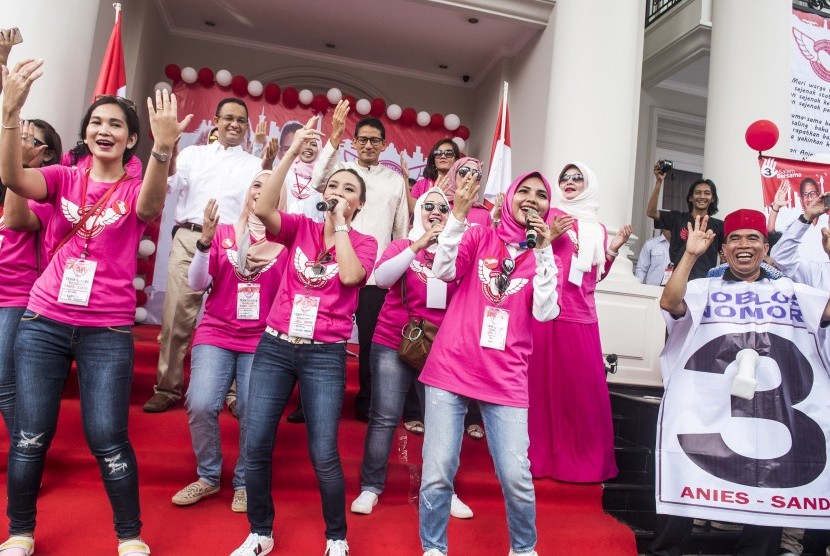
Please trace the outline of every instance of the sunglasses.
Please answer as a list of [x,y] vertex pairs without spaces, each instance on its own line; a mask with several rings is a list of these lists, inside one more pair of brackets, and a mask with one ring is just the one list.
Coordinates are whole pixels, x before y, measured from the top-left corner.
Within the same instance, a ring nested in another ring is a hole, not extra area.
[[456,158],[455,152],[451,149],[447,149],[445,150],[435,150],[432,154],[434,158]]
[[424,202],[422,205],[423,210],[428,211],[426,212],[431,212],[437,207],[441,214],[447,214],[450,209],[449,205],[441,203],[442,204],[438,204],[431,202]]
[[576,173],[574,174],[564,174],[560,176],[559,181],[560,183],[564,183],[571,180],[577,182],[584,180],[584,176],[580,173]]
[[475,177],[476,181],[480,181],[482,177],[482,174],[480,170],[464,166],[458,170],[458,175],[462,177],[462,178],[466,177],[469,172]]
[[510,283],[510,277],[515,269],[515,261],[510,258],[506,258],[501,261],[501,271],[498,277],[496,277],[496,286],[499,294],[504,294]]
[[377,146],[381,144],[384,140],[379,137],[372,137],[358,136],[353,139],[360,145],[365,145],[369,143],[373,146]]
[[311,266],[312,270],[315,275],[322,275],[325,271],[324,265],[332,261],[333,260],[333,256],[331,252],[321,251],[318,255],[315,263]]
[[96,102],[103,99],[116,101],[117,102],[122,103],[128,107],[134,112],[136,112],[136,103],[130,99],[121,96],[104,94],[100,94],[95,97],[94,101]]

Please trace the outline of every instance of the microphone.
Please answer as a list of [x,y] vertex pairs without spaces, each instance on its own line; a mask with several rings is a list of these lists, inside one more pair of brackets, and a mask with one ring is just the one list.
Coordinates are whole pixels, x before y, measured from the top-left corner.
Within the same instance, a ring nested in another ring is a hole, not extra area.
[[337,200],[333,199],[329,199],[327,200],[322,200],[316,203],[316,210],[323,212],[329,211],[333,211],[337,204]]
[[537,244],[537,232],[531,225],[527,220],[531,215],[538,215],[537,211],[533,209],[529,208],[525,211],[527,225],[526,234],[526,244],[528,248],[535,248]]

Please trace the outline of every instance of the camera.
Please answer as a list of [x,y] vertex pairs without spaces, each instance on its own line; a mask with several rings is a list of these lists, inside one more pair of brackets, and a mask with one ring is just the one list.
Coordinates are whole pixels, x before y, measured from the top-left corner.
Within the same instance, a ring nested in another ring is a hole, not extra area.
[[669,160],[658,160],[657,164],[660,172],[664,174],[668,174],[673,171],[673,161]]

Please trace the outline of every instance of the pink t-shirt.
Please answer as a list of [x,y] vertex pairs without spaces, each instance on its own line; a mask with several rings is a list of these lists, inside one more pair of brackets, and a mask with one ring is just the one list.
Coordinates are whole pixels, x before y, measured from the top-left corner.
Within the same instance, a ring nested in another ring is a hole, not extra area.
[[[483,226],[491,226],[491,217],[490,212],[484,206],[472,206],[467,215],[467,221],[471,224],[477,224]],[[452,208],[453,204],[451,201],[450,205]]]
[[348,233],[354,250],[366,274],[362,284],[355,286],[344,286],[339,279],[336,249],[332,246],[330,259],[322,263],[324,272],[317,274],[313,268],[320,252],[325,250],[322,236],[324,224],[316,222],[302,215],[293,215],[280,212],[282,224],[278,236],[267,233],[267,239],[283,244],[286,248],[288,260],[278,293],[267,318],[267,325],[284,334],[288,334],[295,295],[306,295],[320,298],[313,339],[320,342],[340,342],[350,339],[353,324],[352,316],[356,309],[359,291],[368,278],[373,268],[377,251],[377,241],[372,237],[358,232],[352,228]]
[[[42,248],[44,234],[40,232],[17,232],[7,228],[4,222],[2,205],[0,208],[0,269],[0,307],[24,307],[28,304],[30,289],[47,262]],[[29,208],[36,214],[44,229],[52,213],[51,206],[29,201]]]
[[[532,320],[533,286],[532,282],[536,268],[535,254],[530,249],[515,259],[515,268],[510,277],[510,282],[504,294],[498,294],[495,285],[501,266],[501,261],[509,255],[495,229],[483,226],[472,226],[465,231],[458,249],[456,264],[456,277],[460,282],[435,341],[420,378],[423,383],[475,399],[502,405],[521,407],[528,407],[527,376],[528,358],[533,346],[530,328]],[[505,350],[481,347],[480,341],[486,307],[495,307],[509,311]]]
[[[390,288],[380,312],[372,341],[390,348],[397,350],[402,339],[402,328],[408,322],[410,313],[417,318],[423,318],[440,327],[446,313],[446,309],[427,308],[427,278],[435,278],[431,268],[434,255],[422,249],[410,264],[405,274],[409,312],[403,303],[400,279]],[[406,238],[392,241],[375,266],[377,267],[410,247],[413,242]],[[457,283],[447,283],[447,305],[457,289]]]
[[[592,266],[591,271],[583,274],[581,285],[577,286],[568,280],[571,266],[575,253],[575,246],[570,234],[562,234],[552,245],[553,254],[560,259],[562,265],[557,286],[561,311],[557,320],[588,324],[598,322],[594,295],[597,282],[597,265]],[[613,261],[606,260],[603,276],[607,276],[608,271]],[[558,209],[551,209],[555,215],[560,216],[568,214]],[[578,235],[579,221],[574,220],[573,231]],[[603,242],[607,243],[607,231]]]
[[[134,321],[136,296],[132,281],[135,276],[137,251],[146,223],[137,218],[136,205],[142,182],[141,177],[128,177],[115,188],[109,200],[100,207],[99,216],[89,218],[84,226],[53,256],[41,277],[34,283],[27,309],[65,324],[96,327],[132,325]],[[47,195],[44,201],[54,207],[47,234],[56,246],[80,218],[81,206],[91,207],[113,184],[88,180],[86,200],[81,199],[86,170],[54,165],[38,169],[44,176],[47,187]],[[97,263],[92,290],[87,307],[57,302],[66,263],[69,258],[80,258],[83,248],[88,237],[88,259]]]
[[[193,345],[206,344],[238,352],[253,353],[266,326],[266,317],[276,295],[284,272],[287,258],[285,250],[280,251],[277,257],[259,271],[245,278],[238,272],[239,265],[234,225],[229,224],[217,226],[209,257],[208,272],[213,279],[202,319],[195,333]],[[240,294],[239,284],[259,285],[259,319],[237,319],[237,301]]]
[[411,190],[411,194],[413,198],[417,199],[421,196],[427,191],[434,186],[434,181],[430,179],[422,177],[414,183]]

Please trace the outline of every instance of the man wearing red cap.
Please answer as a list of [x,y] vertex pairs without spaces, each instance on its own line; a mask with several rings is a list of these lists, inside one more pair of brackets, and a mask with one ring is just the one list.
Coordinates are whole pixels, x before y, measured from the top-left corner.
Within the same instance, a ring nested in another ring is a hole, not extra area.
[[741,523],[745,524],[734,554],[776,555],[783,526],[825,528],[826,514],[816,499],[830,499],[830,473],[828,469],[826,437],[830,436],[830,412],[825,401],[830,395],[830,377],[818,348],[825,339],[822,323],[830,321],[829,293],[790,280],[762,263],[768,250],[765,217],[760,211],[742,209],[729,214],[724,221],[724,254],[728,265],[722,276],[689,281],[690,270],[715,239],[704,215],[688,225],[685,251],[666,286],[660,302],[670,332],[660,360],[665,390],[658,423],[656,500],[658,522],[649,555],[679,555],[695,518]]

